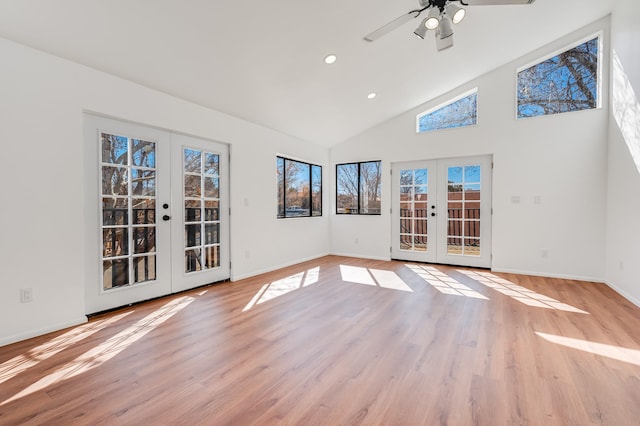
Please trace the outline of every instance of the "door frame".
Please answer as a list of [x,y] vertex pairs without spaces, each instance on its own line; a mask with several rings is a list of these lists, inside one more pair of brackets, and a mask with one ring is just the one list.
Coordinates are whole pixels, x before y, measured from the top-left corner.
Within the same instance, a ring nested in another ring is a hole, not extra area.
[[[183,240],[184,218],[182,197],[176,197],[174,189],[179,186],[178,191],[182,191],[183,185],[182,179],[174,181],[175,169],[179,169],[178,174],[183,173],[180,164],[173,164],[176,148],[179,152],[182,142],[187,139],[204,147],[223,147],[225,152],[223,166],[226,177],[220,197],[225,199],[224,219],[227,225],[220,232],[225,245],[225,275],[215,281],[230,279],[230,255],[229,178],[229,146],[223,143],[182,135],[166,130],[109,117],[89,112],[83,112],[84,207],[85,277],[84,295],[85,311],[87,315],[179,292],[213,282],[203,274],[196,280],[192,279],[185,283],[175,281],[177,264],[184,264],[184,258],[175,259],[173,246]],[[108,290],[104,290],[102,282],[103,267],[102,262],[102,239],[100,235],[102,226],[100,152],[98,138],[101,131],[155,142],[158,152],[156,159],[156,197],[156,274],[157,280]],[[166,221],[161,218],[167,213],[171,219]],[[162,209],[165,203],[169,205],[169,209]]]
[[[489,154],[476,156],[443,158],[391,163],[392,176],[391,243],[391,255],[392,259],[485,268],[491,268],[492,260],[492,192],[493,170],[493,156]],[[447,245],[448,237],[448,168],[452,166],[467,166],[470,165],[481,165],[481,191],[480,208],[481,216],[480,239],[483,248],[480,256],[469,256],[449,254]],[[429,232],[428,247],[436,247],[423,252],[400,250],[400,214],[399,210],[400,198],[399,190],[400,186],[399,177],[401,168],[421,167],[421,165],[429,169],[428,187],[429,198],[427,202],[429,206],[435,205],[435,221],[429,217],[427,221]]]

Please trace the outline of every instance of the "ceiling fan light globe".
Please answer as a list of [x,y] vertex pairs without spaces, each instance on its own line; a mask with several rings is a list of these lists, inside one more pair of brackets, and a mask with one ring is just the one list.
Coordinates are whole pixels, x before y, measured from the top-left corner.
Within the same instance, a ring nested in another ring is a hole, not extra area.
[[433,30],[437,28],[439,26],[440,22],[437,18],[433,17],[429,17],[425,19],[424,26],[425,26],[427,30]]
[[451,17],[453,24],[458,24],[463,20],[466,15],[466,10],[460,6],[449,2],[445,9],[446,14]]
[[429,10],[429,12],[427,18],[423,21],[426,28],[430,30],[434,30],[439,26],[440,22],[440,13],[438,9],[439,8],[434,7]]

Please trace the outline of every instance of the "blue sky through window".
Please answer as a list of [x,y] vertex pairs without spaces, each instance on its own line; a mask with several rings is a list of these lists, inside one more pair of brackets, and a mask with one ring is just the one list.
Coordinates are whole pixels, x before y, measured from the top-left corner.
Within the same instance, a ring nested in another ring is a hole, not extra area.
[[598,77],[599,37],[594,38],[518,72],[518,118],[546,115],[597,108],[598,104]]
[[446,104],[427,111],[418,116],[418,133],[436,130],[463,127],[477,124],[477,90],[474,89],[472,93],[467,94]]

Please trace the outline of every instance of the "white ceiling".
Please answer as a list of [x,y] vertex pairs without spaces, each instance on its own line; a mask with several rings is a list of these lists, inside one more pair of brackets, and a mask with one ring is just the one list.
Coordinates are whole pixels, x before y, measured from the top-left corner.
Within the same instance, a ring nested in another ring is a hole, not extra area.
[[[616,0],[539,0],[529,6],[469,6],[466,19],[455,27],[455,46],[437,53],[432,33],[423,41],[412,34],[419,21],[414,20],[373,43],[363,41],[363,36],[417,6],[418,0],[274,0],[268,1],[208,0],[0,0],[0,36],[54,54],[308,141],[331,146],[448,91],[478,76],[610,13]],[[323,59],[329,52],[339,56],[334,65],[325,65]],[[370,91],[379,93],[373,101],[366,98]]]

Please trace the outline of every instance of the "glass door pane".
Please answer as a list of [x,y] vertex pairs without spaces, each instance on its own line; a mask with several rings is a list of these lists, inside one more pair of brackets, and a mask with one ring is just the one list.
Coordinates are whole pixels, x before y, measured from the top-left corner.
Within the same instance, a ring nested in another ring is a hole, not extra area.
[[419,162],[403,163],[392,165],[393,186],[393,205],[392,209],[393,231],[391,254],[393,258],[420,261],[435,261],[437,233],[435,211],[436,180],[435,163],[428,161]]
[[101,154],[101,213],[102,257],[102,288],[106,291],[117,288],[156,280],[156,146],[154,142],[145,141],[121,135],[100,132]]
[[220,267],[220,254],[221,250],[219,234],[220,226],[220,178],[219,169],[220,159],[219,154],[198,149],[183,148],[184,190],[183,194],[184,202],[184,273],[192,273]]
[[438,160],[439,180],[447,183],[438,187],[438,200],[444,200],[438,204],[438,227],[443,230],[442,237],[438,243],[438,263],[480,267],[491,267],[491,200],[492,158],[488,156],[473,157]]
[[447,190],[447,254],[452,255],[480,256],[481,252],[480,216],[481,194],[481,165],[467,165],[465,166],[456,166],[447,168],[448,185]]

